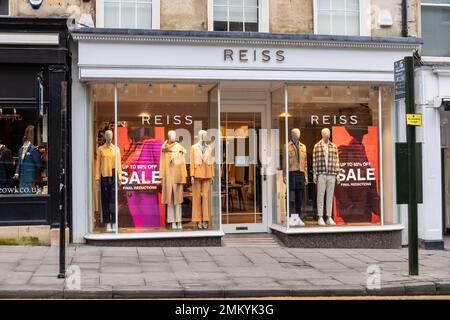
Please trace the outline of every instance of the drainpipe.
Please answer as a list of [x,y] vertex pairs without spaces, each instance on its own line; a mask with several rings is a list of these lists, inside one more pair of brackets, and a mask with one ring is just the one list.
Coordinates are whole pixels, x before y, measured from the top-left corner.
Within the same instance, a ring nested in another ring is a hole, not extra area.
[[401,36],[404,37],[408,37],[408,33],[407,16],[407,0],[402,0],[402,21]]

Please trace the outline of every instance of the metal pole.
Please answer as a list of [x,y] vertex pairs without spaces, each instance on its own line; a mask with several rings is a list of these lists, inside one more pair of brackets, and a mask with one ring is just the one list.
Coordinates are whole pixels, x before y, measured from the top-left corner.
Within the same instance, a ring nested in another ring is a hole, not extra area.
[[66,184],[65,179],[66,157],[66,124],[67,102],[67,82],[62,80],[61,85],[61,147],[60,170],[60,203],[59,207],[60,213],[60,236],[59,251],[60,255],[59,266],[59,271],[58,278],[65,278],[66,271],[65,258],[65,251],[66,241],[65,237],[66,217]]
[[[408,206],[408,239],[409,261],[409,275],[419,275],[418,258],[418,233],[417,210],[417,194],[416,145],[415,126],[411,125],[406,125],[406,134],[408,150],[408,158],[409,184],[408,189],[409,193]],[[406,96],[405,100],[406,114],[415,114],[414,85],[414,63],[412,55],[411,57],[405,57],[405,73],[406,77],[405,82]]]

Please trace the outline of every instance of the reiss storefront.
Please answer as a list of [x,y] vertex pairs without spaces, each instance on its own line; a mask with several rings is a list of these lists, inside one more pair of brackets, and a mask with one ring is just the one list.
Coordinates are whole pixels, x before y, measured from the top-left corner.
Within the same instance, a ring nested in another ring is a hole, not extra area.
[[404,127],[393,107],[393,62],[413,53],[420,42],[414,39],[273,34],[95,29],[72,29],[73,46],[72,157],[73,169],[73,241],[92,244],[168,246],[199,245],[221,245],[221,237],[230,233],[274,233],[288,246],[319,247],[368,247],[395,248],[402,244],[403,217],[404,209],[395,202],[395,165],[394,144],[401,138]]

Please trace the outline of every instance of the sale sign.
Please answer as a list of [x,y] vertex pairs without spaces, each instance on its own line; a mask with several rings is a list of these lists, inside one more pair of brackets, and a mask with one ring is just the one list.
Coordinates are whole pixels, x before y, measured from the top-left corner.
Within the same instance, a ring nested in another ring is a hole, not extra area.
[[334,218],[336,222],[347,223],[375,223],[380,221],[379,174],[379,156],[378,133],[378,127],[374,126],[354,126],[350,127],[340,126],[333,126],[332,131],[333,143],[338,146],[340,169],[338,177],[340,183],[336,185],[334,196]]

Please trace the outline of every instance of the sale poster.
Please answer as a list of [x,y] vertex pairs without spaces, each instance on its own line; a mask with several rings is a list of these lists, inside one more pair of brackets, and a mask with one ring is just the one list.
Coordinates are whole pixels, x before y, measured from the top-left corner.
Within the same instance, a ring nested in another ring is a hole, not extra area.
[[352,127],[338,126],[332,127],[332,134],[333,142],[338,146],[338,150],[340,166],[340,171],[338,176],[340,183],[335,185],[334,202],[334,218],[337,223],[376,223],[380,221],[379,172],[379,154],[378,127],[374,126],[356,126]]

